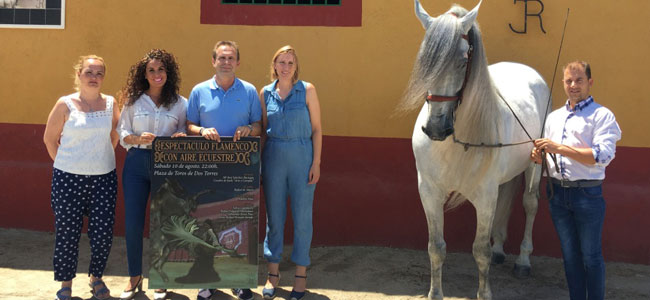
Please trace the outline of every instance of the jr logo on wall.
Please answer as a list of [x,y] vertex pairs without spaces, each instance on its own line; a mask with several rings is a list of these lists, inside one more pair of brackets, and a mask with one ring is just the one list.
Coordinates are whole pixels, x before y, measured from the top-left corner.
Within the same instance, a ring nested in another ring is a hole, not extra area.
[[[514,0],[515,6],[519,2],[524,2],[524,23],[523,30],[519,30],[515,29],[511,23],[509,25],[510,29],[514,32],[519,34],[523,34],[527,33],[528,26],[528,17],[536,17],[539,19],[539,23],[541,31],[545,34],[546,32],[543,26],[542,18],[542,14],[544,10],[544,3],[540,0]],[[528,4],[530,2],[535,2],[539,4],[539,11],[536,13],[530,13]]]
[[256,287],[257,281],[259,184],[260,164],[260,138],[244,138],[236,143],[230,138],[221,138],[221,142],[209,141],[199,137],[182,138],[156,138],[153,144],[152,159],[153,165],[150,222],[150,253],[149,288],[174,288],[178,289],[215,288],[235,288]]

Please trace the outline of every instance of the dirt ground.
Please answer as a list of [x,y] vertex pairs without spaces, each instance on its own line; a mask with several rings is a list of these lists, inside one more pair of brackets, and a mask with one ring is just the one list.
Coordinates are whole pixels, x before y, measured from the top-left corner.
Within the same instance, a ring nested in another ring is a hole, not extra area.
[[[324,247],[312,249],[312,265],[309,269],[307,300],[372,299],[426,299],[429,285],[429,263],[426,251],[373,247]],[[54,235],[49,233],[0,228],[0,299],[53,299],[60,285],[53,281],[51,262]],[[533,269],[530,279],[516,279],[510,274],[516,256],[507,256],[505,264],[492,266],[490,273],[494,298],[510,300],[531,299],[547,300],[568,299],[568,293],[560,259],[546,257],[531,257]],[[607,263],[606,299],[637,300],[650,299],[650,266],[618,263]],[[443,272],[443,289],[447,299],[474,299],[478,283],[476,267],[470,253],[448,253]],[[124,238],[119,237],[114,240],[113,248],[104,278],[114,297],[118,297],[127,280]],[[91,298],[85,274],[89,259],[88,239],[84,236],[81,242],[78,276],[73,285],[73,295],[75,300]],[[281,288],[276,299],[287,299],[291,289],[293,270],[288,262],[281,267]],[[174,290],[167,299],[196,299],[196,290]],[[254,289],[255,299],[262,299],[261,292],[265,270],[260,266],[258,287]],[[213,300],[234,299],[228,290],[214,296]],[[137,300],[152,299],[153,291],[148,290],[135,296]]]

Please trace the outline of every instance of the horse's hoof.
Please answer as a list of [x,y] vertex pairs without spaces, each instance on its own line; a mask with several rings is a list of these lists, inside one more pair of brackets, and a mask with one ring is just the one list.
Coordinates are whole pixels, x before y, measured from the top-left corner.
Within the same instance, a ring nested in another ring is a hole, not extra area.
[[515,264],[514,267],[513,271],[513,275],[517,278],[523,279],[524,278],[528,278],[530,275],[531,271],[531,267],[529,266],[527,266]]
[[441,289],[435,288],[430,289],[430,290],[427,298],[430,300],[443,300],[444,297],[443,296]]
[[495,264],[503,264],[504,262],[506,257],[505,254],[499,253],[492,253],[492,263]]

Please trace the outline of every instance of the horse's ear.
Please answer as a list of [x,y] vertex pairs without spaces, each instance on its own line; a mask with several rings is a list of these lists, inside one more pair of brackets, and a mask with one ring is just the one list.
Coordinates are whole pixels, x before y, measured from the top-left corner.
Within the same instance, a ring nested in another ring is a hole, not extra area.
[[422,24],[425,30],[427,30],[430,24],[433,22],[434,18],[429,15],[426,11],[421,5],[419,1],[420,0],[414,0],[415,4],[415,13],[418,18]]
[[477,17],[479,8],[482,2],[482,0],[475,6],[475,7],[464,16],[463,16],[461,21],[463,27],[464,33],[468,33]]

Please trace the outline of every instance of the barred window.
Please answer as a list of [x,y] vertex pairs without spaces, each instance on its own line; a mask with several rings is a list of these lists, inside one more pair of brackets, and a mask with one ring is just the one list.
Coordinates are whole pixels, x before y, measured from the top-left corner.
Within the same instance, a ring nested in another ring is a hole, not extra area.
[[23,28],[63,28],[64,24],[64,14],[65,0],[4,0],[0,2],[0,27]]
[[361,26],[362,6],[362,0],[201,0],[201,24],[255,25],[260,26],[349,26],[357,27]]
[[340,5],[341,0],[222,0],[222,4],[269,4],[290,5]]

